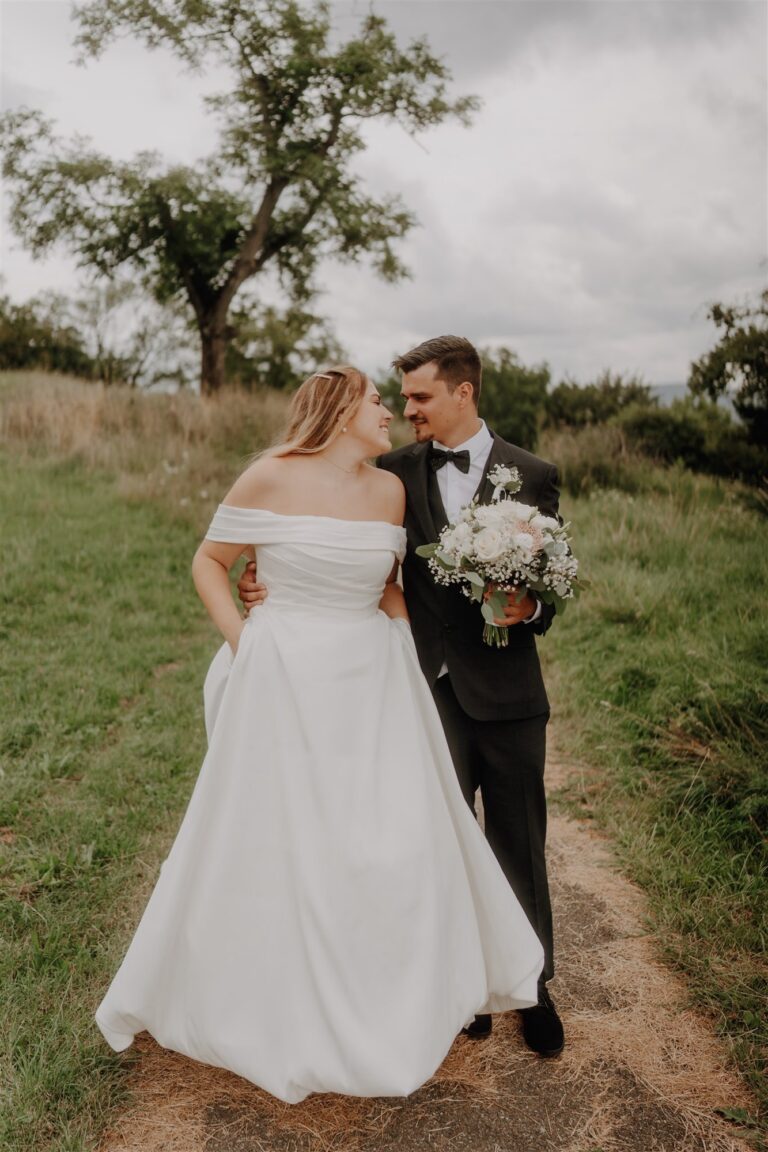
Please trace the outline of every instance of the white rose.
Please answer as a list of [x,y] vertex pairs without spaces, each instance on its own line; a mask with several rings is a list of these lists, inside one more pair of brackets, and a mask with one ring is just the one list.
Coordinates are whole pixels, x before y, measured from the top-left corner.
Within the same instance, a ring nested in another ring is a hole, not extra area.
[[522,550],[528,551],[532,551],[534,543],[534,539],[531,534],[524,532],[518,532],[513,537],[513,542],[516,547]]
[[535,515],[531,521],[532,525],[544,530],[555,531],[560,527],[559,522],[554,518],[540,513]]
[[520,506],[514,501],[508,500],[499,504],[500,516],[504,523],[508,525],[526,519],[526,517],[519,514],[519,510]]
[[441,537],[440,543],[442,551],[451,552],[456,550],[456,534],[455,529],[449,529],[444,531]]
[[514,519],[527,521],[531,520],[537,512],[535,507],[523,504],[516,501],[505,501],[503,505],[509,518]]
[[484,526],[489,526],[500,527],[506,518],[505,506],[502,502],[501,504],[484,505],[478,506],[475,510],[475,518],[476,522]]
[[500,558],[505,550],[503,536],[498,530],[492,527],[485,527],[474,537],[474,547],[477,558],[482,561],[491,562]]
[[454,547],[461,551],[464,551],[470,548],[473,538],[473,533],[469,524],[465,522],[461,522],[453,528]]

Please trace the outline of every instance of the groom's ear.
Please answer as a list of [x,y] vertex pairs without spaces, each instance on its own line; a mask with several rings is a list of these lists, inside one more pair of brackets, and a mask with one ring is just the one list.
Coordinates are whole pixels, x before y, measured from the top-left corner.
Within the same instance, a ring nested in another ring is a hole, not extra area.
[[463,381],[453,390],[458,395],[461,407],[465,407],[468,403],[476,406],[474,395],[474,389],[472,384],[468,381]]

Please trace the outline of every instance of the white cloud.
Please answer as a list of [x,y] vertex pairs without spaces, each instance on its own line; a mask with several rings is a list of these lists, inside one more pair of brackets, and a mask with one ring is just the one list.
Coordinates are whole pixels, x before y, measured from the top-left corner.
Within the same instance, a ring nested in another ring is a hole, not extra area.
[[[479,92],[485,102],[470,131],[449,123],[414,142],[396,127],[371,123],[366,131],[370,149],[355,162],[371,192],[399,192],[421,221],[401,249],[414,278],[397,286],[382,285],[366,267],[323,266],[323,306],[353,358],[370,368],[384,366],[393,354],[431,335],[454,330],[484,344],[508,344],[529,361],[549,360],[556,378],[567,371],[584,379],[606,366],[643,372],[651,381],[684,381],[689,364],[714,338],[703,311],[709,300],[736,298],[763,285],[766,271],[766,6],[749,0],[677,3],[625,0],[519,3],[478,0],[392,0],[376,5],[404,38],[424,32],[460,78],[459,90]],[[98,147],[122,157],[152,147],[183,163],[215,148],[215,123],[203,111],[202,94],[214,85],[182,73],[173,58],[124,42],[86,68],[73,68],[67,3],[4,2],[4,101],[24,99],[58,118],[63,129],[91,135]],[[3,253],[9,290],[19,298],[43,287],[72,283],[72,262],[60,258],[35,265],[4,236]],[[340,31],[350,33],[368,5],[346,2],[333,8]]]

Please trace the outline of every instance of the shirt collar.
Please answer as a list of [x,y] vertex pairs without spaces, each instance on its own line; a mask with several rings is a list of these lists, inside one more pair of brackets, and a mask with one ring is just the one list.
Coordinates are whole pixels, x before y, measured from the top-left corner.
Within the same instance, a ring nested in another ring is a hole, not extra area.
[[[481,455],[486,456],[493,442],[492,437],[485,423],[481,418],[481,427],[475,434],[466,441],[451,450],[455,452],[468,450],[470,454],[470,460],[473,464]],[[449,450],[440,442],[434,439],[433,446],[444,451]]]

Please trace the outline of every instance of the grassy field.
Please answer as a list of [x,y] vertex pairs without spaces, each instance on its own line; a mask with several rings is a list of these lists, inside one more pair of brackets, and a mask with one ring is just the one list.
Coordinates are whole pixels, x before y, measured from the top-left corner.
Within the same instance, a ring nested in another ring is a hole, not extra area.
[[[120,957],[188,798],[204,750],[200,685],[217,639],[190,585],[189,562],[212,509],[245,458],[274,433],[285,411],[281,398],[230,396],[209,404],[188,396],[147,398],[95,386],[0,375],[0,499],[3,509],[0,730],[1,985],[4,1005],[0,1044],[0,1147],[9,1152],[80,1152],[97,1147],[98,1134],[124,1092],[124,1059],[114,1058],[92,1023],[92,1014]],[[632,463],[634,495],[593,487],[592,495],[563,499],[592,587],[543,642],[563,752],[585,766],[565,799],[612,830],[626,867],[650,893],[655,929],[732,1046],[735,1059],[755,1088],[766,1049],[759,1000],[766,993],[765,910],[766,722],[765,520],[727,485]],[[556,442],[541,448],[556,460]]]
[[[189,563],[217,497],[236,474],[245,455],[263,443],[263,431],[248,438],[248,422],[259,422],[259,402],[237,416],[215,407],[194,414],[195,398],[145,400],[42,380],[26,399],[27,379],[5,379],[0,388],[0,504],[3,508],[0,657],[0,987],[4,990],[0,1031],[0,1147],[5,1152],[72,1152],[94,1148],[105,1118],[120,1099],[125,1075],[91,1020],[179,822],[203,754],[202,685],[205,669],[219,641],[192,588]],[[271,431],[284,406],[269,402],[260,423]]]
[[0,499],[4,510],[2,662],[0,837],[3,864],[0,975],[4,1003],[0,1047],[1,1112],[0,1147],[7,1151],[86,1148],[119,1091],[122,1076],[92,1023],[92,1012],[120,956],[121,945],[137,911],[137,894],[145,890],[189,791],[203,750],[199,686],[214,640],[191,586],[188,561],[197,539],[189,524],[175,523],[151,505],[126,504],[108,479],[69,465],[27,464],[22,471],[5,453],[0,458]]
[[768,893],[768,618],[764,612],[768,587],[768,523],[732,486],[684,473],[647,469],[646,491],[638,495],[595,489],[589,497],[564,497],[563,513],[573,521],[576,546],[593,586],[557,623],[541,647],[552,679],[562,754],[585,765],[564,797],[584,815],[592,815],[612,833],[625,866],[650,895],[654,928],[670,959],[686,973],[694,999],[711,1013],[765,1109],[768,981],[766,960]]

